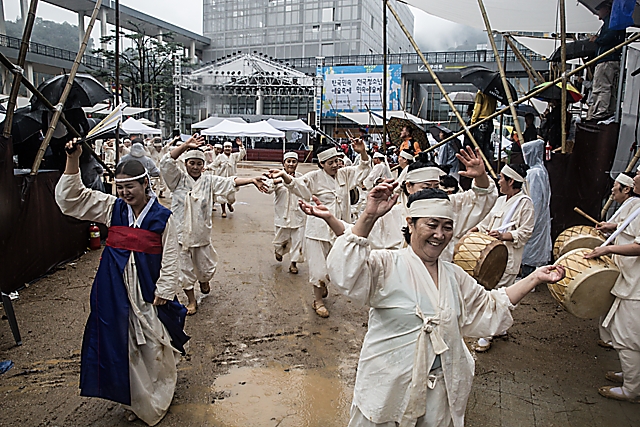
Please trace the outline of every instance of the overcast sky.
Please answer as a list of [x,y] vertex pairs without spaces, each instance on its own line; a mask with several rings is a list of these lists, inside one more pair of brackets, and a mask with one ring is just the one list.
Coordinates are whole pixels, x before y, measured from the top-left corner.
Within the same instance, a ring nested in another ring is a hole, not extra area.
[[[414,35],[420,47],[426,50],[446,50],[467,42],[472,45],[487,42],[481,31],[457,24],[429,15],[422,11],[412,8],[416,22]],[[202,35],[202,0],[121,0],[121,4],[128,6],[163,20],[198,33]],[[44,2],[39,2],[37,16],[49,20],[60,22],[66,21],[77,26],[77,15]],[[20,14],[19,0],[4,0],[5,19],[14,21]],[[96,44],[99,42],[99,24],[96,25],[92,34]]]

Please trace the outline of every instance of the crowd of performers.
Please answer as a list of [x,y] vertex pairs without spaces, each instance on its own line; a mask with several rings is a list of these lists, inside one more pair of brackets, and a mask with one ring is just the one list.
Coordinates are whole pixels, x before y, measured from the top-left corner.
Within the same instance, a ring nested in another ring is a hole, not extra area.
[[[566,275],[563,267],[547,265],[551,254],[548,177],[543,165],[544,141],[537,140],[522,145],[525,164],[504,165],[496,183],[488,176],[479,152],[467,147],[455,154],[460,164],[459,176],[472,181],[466,192],[425,153],[417,155],[410,146],[398,153],[398,176],[392,173],[384,155],[368,153],[362,139],[351,140],[356,159],[353,163],[335,146],[321,146],[317,151],[318,169],[303,175],[297,171],[298,157],[295,152],[284,153],[282,167],[251,178],[237,177],[236,166],[246,153],[241,141],[237,140],[239,151],[233,154],[231,142],[207,151],[203,138],[195,135],[184,143],[154,144],[148,156],[136,156],[132,145],[130,156],[117,165],[115,183],[118,197],[84,187],[79,174],[80,147],[68,155],[66,170],[56,188],[56,199],[64,214],[109,226],[109,235],[91,293],[91,312],[85,331],[82,350],[81,395],[108,398],[130,408],[129,418],[155,425],[167,414],[177,380],[177,363],[189,338],[184,332],[185,316],[196,313],[195,285],[206,295],[216,270],[217,254],[211,242],[212,214],[220,203],[223,218],[232,209],[238,187],[250,185],[274,197],[274,255],[279,263],[289,253],[289,272],[297,275],[299,264],[306,261],[313,293],[312,307],[320,318],[330,317],[325,302],[329,289],[348,296],[351,301],[370,308],[368,328],[360,355],[349,426],[462,426],[474,373],[474,362],[462,337],[477,338],[476,351],[488,351],[492,337],[504,334],[513,323],[511,312],[522,298],[541,284],[558,282]],[[638,280],[640,247],[640,176],[621,174],[611,192],[621,206],[615,216],[597,227],[611,235],[611,244],[594,250],[588,257],[611,255],[622,272],[612,292],[617,297],[611,311],[601,323],[601,340],[617,349],[623,372],[608,372],[607,379],[621,383],[621,387],[602,387],[599,393],[619,400],[640,401],[640,334],[635,313],[640,312]],[[455,244],[474,230],[504,242],[508,250],[507,267],[496,288],[489,291],[453,262]],[[172,197],[170,210],[159,204],[152,186]],[[187,295],[187,307],[177,302],[180,289]]]

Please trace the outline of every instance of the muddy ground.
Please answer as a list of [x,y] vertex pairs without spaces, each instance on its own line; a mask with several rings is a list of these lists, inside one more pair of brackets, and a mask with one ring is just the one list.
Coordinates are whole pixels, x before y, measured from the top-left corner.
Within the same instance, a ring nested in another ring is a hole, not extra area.
[[[235,212],[224,220],[215,212],[213,238],[220,260],[211,294],[201,299],[198,314],[187,319],[187,333],[192,337],[187,356],[180,362],[178,383],[172,407],[160,426],[324,426],[346,426],[360,347],[367,327],[367,311],[353,306],[349,300],[330,291],[327,305],[332,317],[321,320],[311,309],[312,291],[307,282],[307,266],[303,263],[297,276],[287,273],[288,257],[280,264],[274,259],[271,241],[273,234],[272,198],[246,187],[239,192]],[[559,308],[545,288],[529,295],[514,313],[515,323],[507,340],[497,341],[489,353],[477,356],[476,376],[467,411],[467,426],[640,426],[640,406],[600,398],[596,388],[609,383],[603,378],[607,370],[619,369],[616,352],[598,347],[596,321],[578,319]],[[15,306],[24,344],[16,348],[6,320],[0,324],[0,359],[13,359],[15,367],[0,377],[0,426],[120,426],[144,425],[125,421],[122,406],[111,402],[78,396],[81,339],[88,312],[88,295],[100,256],[99,251],[91,252],[22,290]],[[266,164],[248,164],[238,172],[245,177],[268,168]],[[315,166],[301,166],[303,173]]]

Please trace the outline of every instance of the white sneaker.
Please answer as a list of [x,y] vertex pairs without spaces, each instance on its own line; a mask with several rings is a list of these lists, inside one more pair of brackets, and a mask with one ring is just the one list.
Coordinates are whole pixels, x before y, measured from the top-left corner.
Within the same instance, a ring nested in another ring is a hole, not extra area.
[[480,338],[477,342],[476,346],[474,350],[477,352],[485,352],[489,350],[491,346],[491,341],[488,339],[484,338]]

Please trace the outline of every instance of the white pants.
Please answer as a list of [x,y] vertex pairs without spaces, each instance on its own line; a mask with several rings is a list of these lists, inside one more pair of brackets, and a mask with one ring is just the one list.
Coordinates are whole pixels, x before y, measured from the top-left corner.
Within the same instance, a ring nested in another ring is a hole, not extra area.
[[[404,427],[412,426],[419,427],[449,427],[453,425],[448,403],[446,386],[444,380],[442,369],[440,368],[434,371],[437,378],[435,388],[428,390],[426,404],[427,406],[425,415],[415,420],[402,420],[399,426]],[[398,424],[394,421],[382,423],[374,423],[365,417],[356,405],[352,405],[348,427],[398,427]]]
[[313,239],[307,237],[305,240],[305,249],[308,260],[309,268],[309,280],[312,285],[319,287],[322,280],[325,284],[329,283],[326,261],[326,259],[332,247],[330,242]]
[[291,253],[291,262],[304,262],[303,246],[305,230],[305,227],[293,228],[276,227],[275,236],[273,242],[275,249],[275,253],[283,257],[287,253]]
[[619,305],[615,313],[612,318],[608,329],[611,335],[613,347],[617,350],[619,357],[624,379],[623,388],[629,395],[636,396],[640,396],[640,300],[635,300],[619,299]]
[[509,274],[505,272],[496,286],[496,289],[502,287],[506,287],[510,286],[514,283],[517,276],[517,273],[513,274]]
[[184,250],[181,246],[179,255],[180,273],[180,284],[183,290],[192,290],[197,282],[209,282],[213,277],[215,273],[218,259],[217,253],[211,244],[205,246],[189,248],[188,250]]
[[235,192],[232,192],[225,196],[216,196],[215,201],[216,203],[223,204],[228,204],[233,205],[236,201],[236,199]]
[[168,190],[165,182],[161,175],[160,177],[154,177],[150,180],[152,180],[152,186],[155,192],[159,194],[160,192],[165,193],[167,193],[166,196],[169,196],[170,191]]

